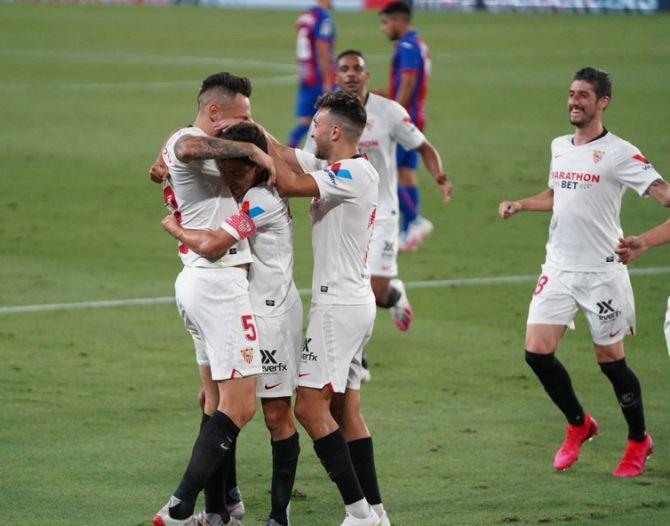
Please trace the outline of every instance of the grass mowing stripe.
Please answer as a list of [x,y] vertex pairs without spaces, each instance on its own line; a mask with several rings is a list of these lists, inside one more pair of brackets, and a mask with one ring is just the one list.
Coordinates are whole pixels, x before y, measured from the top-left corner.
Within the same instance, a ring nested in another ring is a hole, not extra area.
[[[194,81],[154,82],[110,82],[88,83],[64,83],[42,84],[0,84],[0,90],[16,90],[37,89],[42,90],[45,88],[53,89],[98,90],[127,90],[168,89],[196,89],[202,81],[200,80],[192,80]],[[254,85],[270,85],[292,83],[296,81],[296,76],[292,74],[279,76],[255,78],[253,81]]]
[[[58,310],[79,309],[166,304],[174,302],[174,296],[162,296],[162,297],[128,299],[63,303],[0,307],[0,314],[40,312]],[[522,283],[531,282],[537,279],[537,274],[532,275],[524,275],[470,278],[443,280],[414,281],[405,283],[407,289],[418,289],[501,284]],[[644,276],[670,273],[670,267],[653,267],[647,268],[633,269],[629,271],[631,275]],[[311,289],[299,289],[300,296],[310,295]]]
[[296,65],[287,63],[264,61],[251,59],[226,57],[207,57],[134,53],[71,52],[40,50],[5,49],[0,51],[0,55],[13,56],[25,59],[44,59],[77,62],[83,62],[121,64],[148,64],[155,65],[159,64],[176,65],[206,65],[217,66],[226,65],[256,67],[286,72],[296,72]]

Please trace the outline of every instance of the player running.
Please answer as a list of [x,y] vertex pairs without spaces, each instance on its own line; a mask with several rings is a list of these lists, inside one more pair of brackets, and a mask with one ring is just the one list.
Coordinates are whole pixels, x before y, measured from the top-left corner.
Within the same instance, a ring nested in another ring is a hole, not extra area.
[[357,97],[346,92],[334,92],[322,96],[317,103],[318,110],[312,134],[316,144],[316,156],[303,151],[283,148],[274,141],[270,146],[278,169],[277,186],[282,195],[313,198],[311,208],[314,264],[311,305],[304,349],[301,358],[295,412],[298,419],[313,440],[316,453],[340,492],[347,510],[342,526],[367,526],[390,525],[379,493],[371,437],[360,410],[361,361],[363,349],[371,334],[376,311],[366,260],[376,210],[379,176],[375,169],[358,151],[358,142],[366,123],[365,109]]
[[[629,236],[620,239],[616,251],[620,261],[625,264],[629,263],[640,256],[650,248],[664,244],[670,243],[670,220],[669,220],[637,236]],[[670,353],[670,298],[669,296],[665,320],[664,331],[669,355]],[[666,196],[665,206],[670,206],[670,196]]]
[[[426,97],[431,66],[428,47],[411,24],[412,8],[405,2],[400,1],[390,3],[380,10],[380,18],[382,29],[388,39],[395,42],[391,65],[389,90],[384,95],[395,100],[405,108],[418,128],[423,132],[425,125],[425,112],[424,105]],[[397,163],[399,174],[398,192],[401,216],[400,249],[404,251],[414,250],[433,229],[433,224],[419,214],[420,196],[417,174],[418,156],[417,151],[405,149],[401,144],[397,146]]]
[[602,371],[611,382],[629,429],[627,448],[613,475],[624,477],[641,475],[646,460],[653,450],[652,438],[646,430],[640,383],[625,361],[623,339],[625,334],[635,330],[635,314],[633,293],[626,267],[616,261],[615,247],[622,234],[619,215],[622,197],[628,187],[642,196],[650,195],[665,206],[670,206],[670,187],[636,147],[609,132],[602,124],[602,115],[611,101],[611,77],[603,71],[588,67],[577,71],[570,86],[568,97],[569,120],[575,127],[575,134],[555,138],[551,145],[549,189],[535,196],[518,201],[502,201],[498,211],[504,220],[521,211],[553,211],[545,262],[530,304],[525,341],[527,362],[538,377],[552,400],[564,414],[568,422],[565,440],[554,457],[554,467],[562,471],[577,461],[581,445],[598,433],[598,424],[582,407],[574,392],[569,374],[554,354],[567,327],[574,328],[573,319],[578,309],[583,311],[590,326],[596,357]]
[[[261,399],[266,424],[271,436],[273,467],[271,490],[271,512],[265,526],[287,526],[289,522],[288,509],[297,467],[299,451],[299,438],[291,416],[291,399],[297,379],[297,369],[302,347],[302,304],[293,279],[293,236],[291,218],[287,200],[279,197],[276,190],[267,185],[267,172],[247,159],[227,159],[218,163],[225,183],[241,205],[241,211],[226,219],[216,230],[196,230],[183,228],[172,214],[163,219],[163,226],[170,234],[195,252],[209,259],[217,259],[244,238],[248,240],[253,257],[249,278],[249,293],[255,318],[263,371],[257,382],[257,394]],[[225,139],[252,143],[267,152],[267,143],[264,132],[252,123],[240,123],[226,129],[220,136]],[[201,519],[202,524],[216,526],[224,523],[218,513],[206,513]]]
[[[399,237],[396,150],[399,145],[408,150],[416,150],[421,156],[425,166],[434,178],[446,203],[450,200],[452,184],[442,167],[440,154],[412,122],[406,110],[397,102],[368,91],[367,84],[369,74],[362,52],[355,50],[346,50],[339,54],[336,61],[336,80],[339,88],[357,96],[364,105],[367,115],[367,123],[359,142],[359,147],[378,172],[380,177],[378,204],[371,244],[368,253],[368,265],[371,275],[371,284],[377,306],[389,309],[397,327],[403,331],[409,329],[413,318],[413,312],[401,280],[397,279],[398,271],[397,258]],[[314,153],[314,141],[308,138],[304,150]]]
[[[154,517],[153,526],[196,526],[196,519],[193,515],[196,499],[201,490],[205,489],[206,500],[217,499],[225,512],[218,473],[241,429],[254,416],[256,377],[261,371],[261,362],[255,325],[248,293],[247,269],[252,256],[247,242],[243,240],[219,258],[210,260],[195,253],[183,244],[179,244],[179,253],[184,266],[175,283],[177,306],[186,328],[193,338],[201,380],[206,393],[206,404],[199,435],[194,445],[189,463],[180,483],[169,501]],[[216,138],[213,124],[224,117],[223,108],[245,108],[249,114],[250,80],[225,73],[219,73],[204,79],[198,95],[198,112],[193,126],[180,129],[169,138],[162,153],[170,175],[164,182],[164,195],[166,204],[180,224],[187,228],[215,229],[228,217],[238,213],[238,205],[220,175],[215,160],[246,157],[265,169],[274,170],[271,158],[255,145]]]
[[300,144],[308,129],[315,112],[315,103],[321,94],[331,91],[333,86],[333,59],[335,36],[335,25],[329,11],[332,7],[332,0],[318,0],[315,6],[301,13],[296,22],[296,54],[299,67],[299,84],[297,93],[295,114],[299,122],[291,132],[288,141],[289,146],[296,147]]

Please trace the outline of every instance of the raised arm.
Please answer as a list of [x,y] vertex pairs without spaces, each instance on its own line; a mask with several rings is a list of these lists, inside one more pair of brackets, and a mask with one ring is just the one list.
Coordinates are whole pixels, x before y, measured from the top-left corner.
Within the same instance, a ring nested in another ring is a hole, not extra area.
[[[283,158],[280,152],[274,144],[269,144],[269,149],[275,164],[276,170],[276,184],[278,192],[283,196],[288,197],[320,197],[320,190],[315,180],[311,175],[303,173],[302,168],[295,172]],[[294,151],[292,154],[296,164],[298,164]]]
[[161,222],[164,229],[173,237],[184,244],[191,250],[204,257],[211,260],[216,260],[223,256],[237,241],[231,234],[222,229],[212,231],[208,230],[198,230],[182,228],[173,215],[167,215]]
[[543,192],[534,196],[523,199],[519,201],[504,201],[499,204],[499,214],[503,219],[507,219],[520,211],[551,211],[553,207],[553,201],[554,193],[553,189],[548,189]]
[[444,202],[449,202],[451,197],[452,187],[451,181],[443,168],[441,157],[438,151],[426,140],[416,149],[421,155],[425,167],[431,174],[442,191]]
[[617,247],[615,251],[619,257],[619,261],[627,264],[641,255],[649,249],[663,244],[670,243],[670,219],[663,223],[637,236],[630,236],[620,239]]

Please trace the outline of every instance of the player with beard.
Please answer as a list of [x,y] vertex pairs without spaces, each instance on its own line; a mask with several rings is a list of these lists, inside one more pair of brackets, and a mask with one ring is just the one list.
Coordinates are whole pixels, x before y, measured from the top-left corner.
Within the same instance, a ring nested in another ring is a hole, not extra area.
[[[291,415],[291,397],[294,391],[302,346],[302,304],[293,279],[293,241],[292,222],[287,200],[280,198],[275,189],[267,185],[267,172],[248,159],[226,159],[218,163],[223,179],[241,206],[241,211],[226,219],[219,228],[211,230],[198,230],[182,228],[172,214],[163,219],[163,227],[174,237],[190,249],[204,257],[215,260],[244,238],[248,240],[253,258],[249,279],[249,293],[258,333],[263,372],[257,384],[257,393],[261,400],[266,424],[271,436],[273,467],[271,490],[271,511],[265,526],[287,526],[289,522],[288,510],[296,472],[299,452],[299,439]],[[226,129],[220,136],[224,139],[252,143],[267,152],[267,142],[263,130],[251,123],[239,123]],[[206,511],[199,519],[206,526],[225,524],[220,514]]]
[[371,436],[360,410],[361,361],[363,349],[372,332],[376,308],[366,261],[376,211],[379,175],[370,162],[358,153],[358,142],[366,124],[366,112],[359,99],[354,95],[341,91],[323,95],[318,101],[312,136],[316,144],[316,156],[300,150],[283,147],[271,137],[271,151],[277,167],[277,187],[281,195],[312,198],[311,206],[313,259],[312,298],[305,344],[298,371],[299,376],[295,412],[298,419],[313,440],[315,452],[340,492],[346,511],[342,526],[386,526],[390,524],[382,503],[377,480]]
[[[413,123],[407,111],[398,103],[369,91],[367,85],[369,74],[362,52],[355,50],[346,50],[339,54],[336,61],[336,81],[339,88],[357,96],[364,105],[367,115],[367,123],[359,142],[359,148],[367,157],[380,175],[378,204],[372,239],[368,255],[368,265],[371,275],[371,284],[378,307],[389,309],[397,327],[403,331],[409,329],[413,318],[413,312],[402,281],[396,277],[398,273],[397,259],[399,238],[398,169],[396,163],[396,150],[399,144],[407,150],[416,150],[421,156],[426,168],[433,177],[442,194],[444,202],[449,202],[452,189],[452,184],[443,168],[440,154],[428,141],[424,135]],[[304,150],[314,153],[315,145],[313,140],[307,139]]]
[[546,259],[530,304],[525,341],[525,358],[552,400],[564,414],[568,422],[565,439],[554,459],[554,468],[566,470],[577,460],[581,445],[599,432],[596,420],[584,411],[573,389],[569,374],[554,354],[567,328],[574,328],[573,319],[578,309],[583,311],[589,324],[596,358],[601,370],[611,383],[629,429],[627,448],[613,475],[624,477],[641,475],[646,460],[653,450],[652,438],[646,430],[640,383],[626,362],[623,340],[625,334],[635,332],[634,297],[626,267],[617,261],[615,250],[622,233],[619,216],[622,198],[628,187],[642,196],[649,195],[665,206],[670,206],[670,187],[636,147],[608,131],[602,124],[602,116],[612,98],[611,77],[605,72],[587,66],[576,73],[570,86],[568,96],[569,119],[575,130],[574,134],[558,137],[552,141],[548,189],[538,195],[517,201],[502,201],[498,212],[504,220],[521,211],[553,211],[549,232]]

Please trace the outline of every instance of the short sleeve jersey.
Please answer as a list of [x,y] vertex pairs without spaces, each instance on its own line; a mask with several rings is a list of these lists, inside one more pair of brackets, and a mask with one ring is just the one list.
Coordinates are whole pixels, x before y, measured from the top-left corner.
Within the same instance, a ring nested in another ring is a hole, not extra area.
[[[401,105],[394,101],[369,92],[365,105],[367,116],[367,123],[359,142],[359,148],[366,156],[377,171],[380,178],[378,198],[377,218],[381,219],[397,216],[398,212],[398,196],[397,189],[398,177],[396,155],[396,145],[399,144],[407,150],[412,150],[420,146],[426,139],[422,132],[415,126],[407,112]],[[313,153],[315,148],[314,142],[309,132],[304,149],[309,152]]]
[[[192,229],[209,230],[217,229],[226,218],[238,212],[238,206],[229,189],[224,183],[217,166],[214,160],[196,160],[186,163],[178,159],[174,150],[175,145],[180,138],[188,135],[208,137],[204,131],[196,127],[187,127],[177,131],[168,139],[162,154],[163,159],[169,171],[169,177],[163,182],[163,192],[166,205],[183,227]],[[251,253],[247,242],[242,240],[228,250],[226,254],[216,261],[209,260],[188,249],[185,245],[179,243],[179,254],[184,265],[191,267],[218,268],[234,266],[251,262]]]
[[617,269],[621,267],[614,252],[618,240],[622,235],[620,216],[622,198],[627,188],[631,188],[641,196],[645,195],[651,184],[662,178],[652,165],[635,146],[611,133],[605,132],[602,136],[586,144],[577,146],[573,144],[571,135],[555,138],[551,145],[551,161],[548,185],[554,192],[553,212],[547,245],[546,263],[562,270],[592,272]]
[[301,13],[296,22],[297,39],[296,44],[296,55],[299,68],[299,76],[301,84],[308,86],[321,86],[324,80],[318,65],[318,59],[316,45],[317,41],[322,41],[327,43],[330,51],[329,55],[332,61],[335,38],[335,27],[334,22],[328,10],[320,7],[314,7]]
[[[252,232],[248,239],[254,260],[250,270],[249,281],[250,285],[249,292],[254,313],[266,317],[279,316],[292,306],[299,297],[298,291],[293,280],[293,238],[292,221],[287,200],[280,197],[275,189],[264,185],[250,188],[243,197],[241,208],[248,225],[244,225],[247,232]],[[237,240],[241,237],[236,224],[239,215],[226,220],[221,226]]]
[[321,196],[311,202],[313,261],[312,302],[318,304],[358,305],[374,302],[367,262],[367,255],[376,212],[379,175],[370,162],[361,156],[342,160],[327,166],[310,154],[296,149],[296,155],[302,167],[316,181]]
[[411,118],[420,130],[424,130],[425,122],[425,110],[424,105],[427,94],[429,75],[430,77],[431,63],[428,47],[415,30],[411,30],[404,35],[396,42],[392,58],[390,78],[390,92],[391,98],[396,99],[400,87],[401,73],[409,71],[416,73],[416,81],[407,109]]

